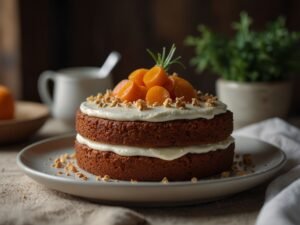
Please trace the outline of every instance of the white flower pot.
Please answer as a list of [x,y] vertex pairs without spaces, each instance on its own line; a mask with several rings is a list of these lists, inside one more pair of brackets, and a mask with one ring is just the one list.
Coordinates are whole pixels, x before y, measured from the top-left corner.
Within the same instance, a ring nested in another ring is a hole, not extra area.
[[230,81],[219,79],[216,84],[218,98],[226,104],[227,104],[229,110],[231,110],[234,114],[234,127],[237,128],[253,123],[269,118],[274,117],[286,117],[289,111],[291,99],[292,86],[290,81],[274,82],[263,82],[251,83]]

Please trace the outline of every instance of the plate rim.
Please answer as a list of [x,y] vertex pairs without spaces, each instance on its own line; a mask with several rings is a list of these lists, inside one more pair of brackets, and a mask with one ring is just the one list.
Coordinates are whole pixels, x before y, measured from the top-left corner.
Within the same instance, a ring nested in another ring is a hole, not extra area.
[[60,177],[42,172],[31,168],[22,162],[22,156],[33,147],[55,141],[62,141],[65,139],[75,138],[76,133],[69,133],[44,139],[33,143],[27,146],[20,151],[16,157],[16,161],[19,168],[27,175],[29,174],[53,181],[86,186],[102,186],[131,187],[171,187],[179,187],[193,185],[205,185],[225,183],[229,182],[233,182],[237,180],[247,180],[257,176],[263,175],[270,172],[274,171],[274,170],[278,172],[284,166],[287,161],[287,157],[284,151],[279,148],[278,147],[264,141],[255,138],[238,135],[232,135],[236,138],[243,138],[257,141],[270,146],[276,149],[281,155],[281,159],[278,164],[273,167],[266,170],[259,171],[258,173],[253,173],[242,176],[234,177],[228,177],[220,179],[198,180],[197,182],[185,181],[171,181],[166,184],[156,181],[155,182],[149,181],[148,182],[144,181],[133,182],[120,180],[121,181],[101,182],[89,182],[77,180],[69,179],[64,178],[66,177]]

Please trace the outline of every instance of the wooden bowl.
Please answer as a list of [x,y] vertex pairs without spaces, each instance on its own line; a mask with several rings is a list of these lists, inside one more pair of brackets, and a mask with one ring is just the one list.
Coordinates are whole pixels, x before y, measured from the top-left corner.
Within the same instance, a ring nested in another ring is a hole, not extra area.
[[18,142],[27,139],[38,131],[46,121],[49,116],[49,109],[45,105],[37,103],[31,102],[18,101],[15,103],[16,107],[15,118],[11,120],[0,120],[0,144]]

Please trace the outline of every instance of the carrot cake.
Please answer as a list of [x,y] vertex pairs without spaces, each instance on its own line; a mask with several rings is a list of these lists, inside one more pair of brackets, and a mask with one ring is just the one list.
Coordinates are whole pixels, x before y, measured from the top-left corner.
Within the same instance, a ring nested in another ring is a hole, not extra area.
[[139,69],[132,72],[127,79],[122,81],[111,91],[87,98],[81,105],[76,115],[76,127],[77,133],[75,145],[77,163],[80,168],[98,176],[108,175],[111,179],[146,181],[159,181],[166,179],[173,181],[189,180],[193,178],[200,178],[217,174],[230,168],[233,162],[234,148],[234,140],[231,136],[233,129],[233,116],[224,103],[220,102],[216,97],[196,91],[190,83],[176,74],[171,75],[167,72],[171,64],[178,63],[178,57],[174,59],[175,46],[173,45],[168,55],[165,50],[156,56],[150,52],[157,64],[149,69]]

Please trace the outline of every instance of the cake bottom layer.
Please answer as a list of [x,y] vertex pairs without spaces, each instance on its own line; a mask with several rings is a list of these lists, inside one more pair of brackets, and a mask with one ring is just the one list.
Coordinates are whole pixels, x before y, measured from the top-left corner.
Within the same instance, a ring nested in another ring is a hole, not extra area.
[[174,160],[168,161],[152,157],[134,156],[121,156],[109,151],[101,151],[95,150],[83,144],[81,144],[75,141],[76,158],[78,166],[84,170],[98,176],[108,175],[111,179],[126,180],[149,181],[160,181],[165,177],[170,181],[178,181],[189,180],[193,177],[200,178],[217,174],[225,170],[229,170],[233,162],[234,150],[234,143],[225,149],[213,151],[201,154],[188,154]]

